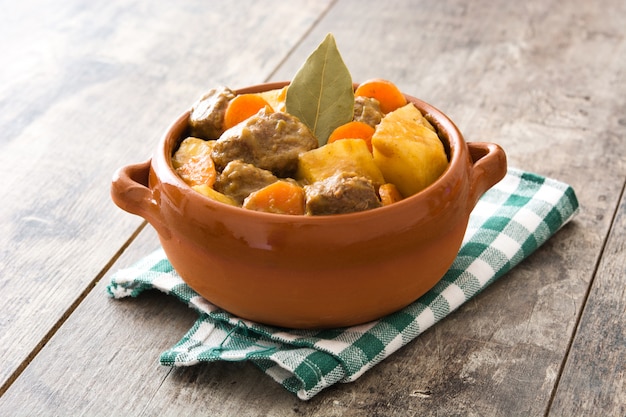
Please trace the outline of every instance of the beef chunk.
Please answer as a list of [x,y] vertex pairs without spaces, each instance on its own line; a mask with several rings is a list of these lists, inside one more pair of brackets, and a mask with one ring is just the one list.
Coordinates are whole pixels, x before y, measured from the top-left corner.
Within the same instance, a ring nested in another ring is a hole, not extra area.
[[367,210],[379,207],[382,205],[378,197],[374,186],[370,180],[364,177],[360,177],[352,173],[340,173],[325,179],[304,187],[306,196],[306,213],[312,215],[328,215],[355,212]]
[[382,120],[383,115],[378,100],[372,98],[360,96],[356,96],[354,106],[354,120],[362,122],[374,127]]
[[193,105],[190,113],[189,122],[191,130],[191,135],[207,140],[217,139],[224,132],[223,124],[225,111],[230,101],[235,97],[234,92],[226,87],[221,87],[210,90],[205,94]]
[[222,169],[231,161],[239,160],[270,171],[280,178],[293,177],[297,168],[299,154],[318,147],[318,142],[307,126],[293,116],[282,112],[268,112],[263,108],[254,116],[224,132],[215,145],[211,155],[218,171]]
[[221,173],[217,177],[213,189],[231,197],[241,205],[246,197],[251,193],[260,189],[278,180],[271,172],[243,162],[238,159],[229,163]]

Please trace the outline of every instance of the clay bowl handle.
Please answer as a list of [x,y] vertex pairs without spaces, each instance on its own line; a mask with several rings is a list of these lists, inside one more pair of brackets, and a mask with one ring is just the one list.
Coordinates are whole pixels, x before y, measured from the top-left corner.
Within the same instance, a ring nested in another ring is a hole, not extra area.
[[169,231],[165,226],[161,219],[159,206],[153,195],[152,191],[148,185],[151,161],[149,160],[144,162],[129,165],[119,168],[115,173],[112,180],[111,189],[111,195],[112,199],[116,205],[127,212],[141,216],[151,224],[157,231],[160,235],[169,236]]
[[468,142],[467,144],[471,159],[473,163],[471,177],[471,189],[470,187],[471,208],[473,208],[481,196],[490,188],[502,179],[506,175],[507,169],[507,162],[506,155],[502,148],[497,144],[484,142]]

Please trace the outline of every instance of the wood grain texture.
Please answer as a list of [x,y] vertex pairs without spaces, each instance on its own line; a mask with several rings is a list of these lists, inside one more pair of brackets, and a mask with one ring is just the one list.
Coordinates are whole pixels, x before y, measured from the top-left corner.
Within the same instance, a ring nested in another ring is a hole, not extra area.
[[550,415],[605,416],[626,416],[626,234],[626,195],[622,195],[622,200],[604,251],[604,255],[597,271],[579,327],[550,411]]
[[[575,188],[582,206],[579,215],[529,258],[489,288],[355,382],[333,387],[302,403],[248,363],[218,363],[173,370],[157,365],[158,354],[181,338],[195,319],[194,312],[161,294],[146,294],[134,300],[109,300],[104,293],[105,274],[0,399],[0,415],[322,416],[503,415],[509,416],[624,415],[624,200],[620,201],[626,177],[626,61],[626,4],[615,0],[557,2],[459,1],[424,2],[339,0],[326,2],[222,3],[183,2],[151,4],[138,0],[122,3],[72,1],[54,6],[21,2],[11,14],[0,15],[0,28],[13,38],[0,37],[6,59],[0,74],[13,82],[0,84],[0,161],[1,189],[8,204],[0,205],[0,289],[9,296],[0,316],[0,352],[6,358],[0,374],[5,381],[121,248],[141,221],[114,208],[107,195],[110,175],[120,164],[136,162],[148,156],[163,128],[205,88],[221,82],[235,87],[264,81],[290,79],[306,57],[328,32],[332,32],[355,81],[381,76],[448,113],[470,140],[494,141],[505,148],[511,165],[563,180]],[[158,245],[154,233],[148,226],[112,268],[125,267]]]
[[[99,283],[18,379],[0,399],[0,415],[15,416],[77,415],[98,416],[130,416],[151,415],[172,416],[197,415],[254,416],[271,414],[271,410],[289,409],[297,406],[300,401],[277,384],[250,363],[214,363],[183,369],[175,369],[158,365],[159,354],[173,345],[190,329],[198,314],[181,303],[157,291],[144,293],[140,297],[118,300],[110,299],[104,292],[110,278],[110,272]],[[156,234],[151,227],[146,227],[113,267],[111,272],[129,265],[159,247]]]
[[[105,277],[35,359],[38,365],[27,368],[20,378],[3,397],[0,406],[0,415],[74,415],[78,413],[85,415],[139,415],[145,404],[140,398],[144,392],[156,392],[170,369],[158,366],[158,354],[181,337],[180,331],[192,325],[196,315],[187,307],[155,292],[129,302],[113,300],[108,297],[105,291],[107,281]],[[158,247],[155,232],[148,228],[119,260],[120,264],[131,264],[137,257]],[[21,385],[21,381],[31,381],[26,385]],[[151,336],[144,334],[149,327]]]
[[18,2],[0,16],[1,79],[0,88],[0,190],[4,203],[0,205],[0,290],[4,295],[0,321],[0,353],[5,359],[0,371],[0,388],[105,267],[142,221],[121,211],[110,202],[109,189],[112,174],[120,165],[146,160],[170,121],[189,107],[205,89],[220,83],[235,87],[265,79],[326,8],[325,2],[241,2],[236,9],[224,2],[161,2],[157,5],[144,1],[117,2],[72,0],[59,5],[46,2]]

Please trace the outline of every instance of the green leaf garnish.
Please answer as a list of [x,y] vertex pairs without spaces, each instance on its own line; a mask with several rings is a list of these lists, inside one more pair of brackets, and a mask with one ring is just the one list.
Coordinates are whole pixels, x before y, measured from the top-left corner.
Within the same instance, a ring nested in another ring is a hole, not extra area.
[[329,136],[335,128],[352,120],[354,109],[354,93],[351,75],[337,48],[334,36],[329,33],[324,40],[309,57],[293,78],[286,94],[286,111],[299,119],[308,126],[318,140],[320,146],[326,144]]

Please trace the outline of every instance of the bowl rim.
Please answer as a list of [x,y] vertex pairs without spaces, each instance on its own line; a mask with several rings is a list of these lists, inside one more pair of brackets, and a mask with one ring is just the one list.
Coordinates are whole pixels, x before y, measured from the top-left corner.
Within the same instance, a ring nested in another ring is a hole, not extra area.
[[[392,204],[372,209],[356,212],[327,215],[296,215],[269,213],[245,209],[214,200],[194,190],[177,175],[171,161],[171,154],[181,139],[188,127],[189,109],[183,113],[172,123],[168,127],[162,135],[156,153],[152,155],[151,168],[160,182],[181,190],[189,197],[207,206],[242,218],[257,219],[261,222],[280,223],[290,222],[304,225],[311,224],[320,224],[351,221],[358,222],[368,218],[387,217],[403,210],[407,210],[418,201],[427,200],[436,196],[441,188],[453,181],[454,173],[463,162],[462,158],[468,159],[469,152],[462,134],[454,122],[442,111],[430,104],[416,97],[403,93],[407,100],[415,105],[429,122],[434,126],[448,156],[448,165],[441,175],[431,184],[417,193]],[[288,85],[289,81],[263,83],[233,90],[237,94],[250,93],[278,89]],[[445,141],[441,138],[445,134]],[[359,85],[354,83],[355,88]],[[151,182],[150,188],[154,187]]]

